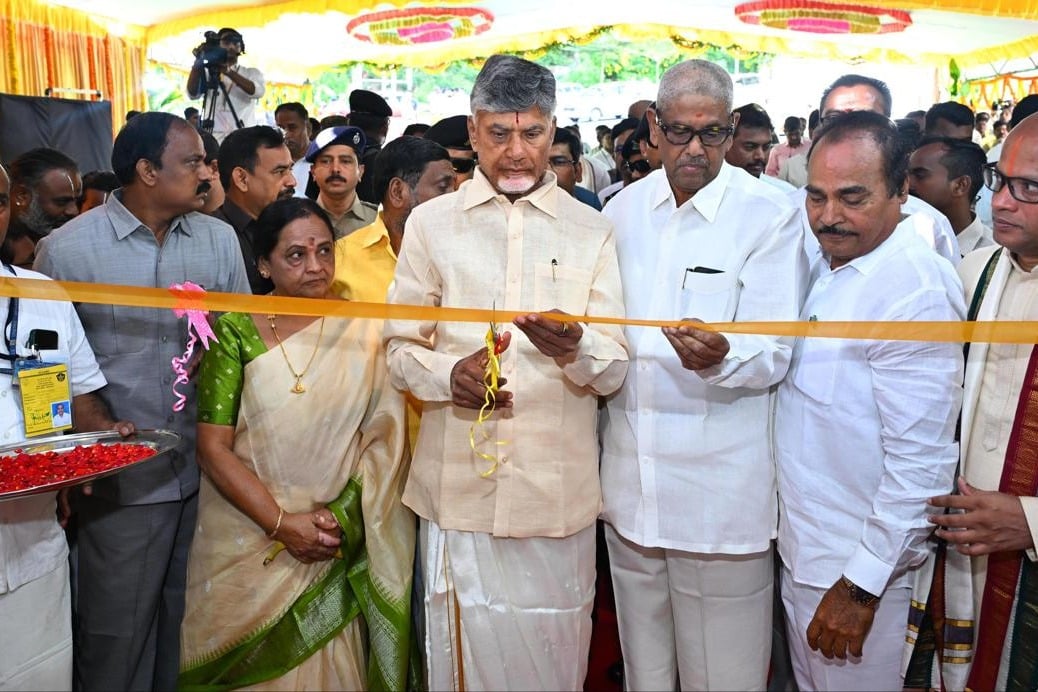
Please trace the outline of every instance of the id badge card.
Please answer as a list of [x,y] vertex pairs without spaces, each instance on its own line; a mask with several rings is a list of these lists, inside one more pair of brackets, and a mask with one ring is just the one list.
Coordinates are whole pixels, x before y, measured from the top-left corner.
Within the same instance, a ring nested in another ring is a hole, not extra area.
[[27,360],[22,363],[20,359],[14,363],[20,387],[26,438],[55,433],[71,429],[73,425],[71,406],[70,387],[67,364],[49,363],[37,360]]

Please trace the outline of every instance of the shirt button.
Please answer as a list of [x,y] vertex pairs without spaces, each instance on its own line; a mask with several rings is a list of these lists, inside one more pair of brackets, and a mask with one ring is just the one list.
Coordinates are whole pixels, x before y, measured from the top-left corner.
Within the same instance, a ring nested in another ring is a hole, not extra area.
[[0,396],[5,397],[7,397],[8,393],[9,392],[5,389],[0,392]]
[[168,376],[163,378],[163,383],[168,385],[171,381],[171,378]]
[[161,337],[161,341],[164,343],[168,341],[168,337],[164,335]]
[[174,417],[172,416],[168,416],[166,420],[167,423],[172,424],[174,421]]
[[509,459],[510,458],[506,455],[503,455],[501,458],[501,463],[507,463]]

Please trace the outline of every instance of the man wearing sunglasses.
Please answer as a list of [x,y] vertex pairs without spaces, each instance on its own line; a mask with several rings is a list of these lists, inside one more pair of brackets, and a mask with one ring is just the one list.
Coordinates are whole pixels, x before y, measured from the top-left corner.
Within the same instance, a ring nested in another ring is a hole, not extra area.
[[[950,624],[951,636],[964,631],[974,646],[938,663],[947,689],[1013,689],[1033,686],[1038,665],[1026,649],[1031,642],[1038,602],[1033,585],[1038,517],[1035,437],[1027,432],[1038,415],[1034,403],[1037,386],[1038,345],[971,343],[967,357],[960,440],[961,470],[955,493],[931,498],[932,507],[949,512],[932,515],[938,536],[949,543],[945,556],[932,556],[931,563],[944,562],[943,593],[917,589],[912,599],[932,606],[943,602],[946,612],[931,611],[930,615]],[[1032,115],[1019,123],[1006,138],[999,161],[984,169],[985,184],[992,192],[993,236],[1000,249],[981,248],[964,257],[958,268],[974,318],[980,321],[1038,320],[1038,282],[1034,281],[1038,260],[1038,116]],[[905,686],[925,686],[938,670],[931,656],[921,656],[921,650],[912,659],[925,665],[910,669]],[[927,622],[919,611],[911,622]]]
[[784,376],[791,356],[792,339],[732,334],[697,328],[692,321],[796,320],[805,289],[807,270],[797,213],[786,196],[724,161],[738,117],[733,111],[733,83],[728,73],[710,61],[690,60],[669,68],[660,82],[656,106],[645,113],[664,167],[618,193],[602,212],[615,223],[622,282],[630,315],[687,322],[679,328],[627,328],[631,365],[621,391],[607,401],[601,467],[606,533],[628,689],[676,689],[679,677],[682,689],[764,689],[771,647],[773,561],[771,547],[777,520],[776,482],[769,434],[770,389]]
[[424,137],[439,144],[447,149],[455,176],[455,191],[463,182],[472,178],[477,159],[470,142],[467,123],[468,115],[455,115],[436,122],[426,133]]

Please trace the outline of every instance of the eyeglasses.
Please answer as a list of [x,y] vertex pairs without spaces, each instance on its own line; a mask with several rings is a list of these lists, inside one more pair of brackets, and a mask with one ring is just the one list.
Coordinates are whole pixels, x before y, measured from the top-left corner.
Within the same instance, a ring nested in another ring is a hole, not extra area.
[[1010,194],[1017,201],[1029,204],[1038,204],[1038,181],[1019,177],[1008,177],[998,170],[995,163],[990,163],[983,168],[984,185],[994,193],[1000,191],[1004,186],[1008,186]]
[[698,130],[687,126],[674,124],[667,124],[657,117],[657,125],[668,142],[673,145],[682,146],[686,145],[694,138],[698,136],[703,147],[714,147],[722,145],[734,132],[734,128],[730,125],[726,127],[712,126]]
[[549,162],[552,167],[555,168],[566,166],[571,166],[576,165],[577,162],[563,156],[558,156],[554,157],[550,157]]
[[466,174],[471,172],[474,168],[476,164],[476,159],[462,158],[456,158],[452,157],[449,159],[454,173],[461,174]]
[[643,174],[647,174],[652,171],[652,167],[649,161],[644,159],[640,159],[632,162],[626,161],[623,163],[623,167],[628,171]]

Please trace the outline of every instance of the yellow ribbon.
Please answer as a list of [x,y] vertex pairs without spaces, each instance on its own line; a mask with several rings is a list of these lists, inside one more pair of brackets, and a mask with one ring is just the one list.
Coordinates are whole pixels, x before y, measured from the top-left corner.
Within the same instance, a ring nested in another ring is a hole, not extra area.
[[[315,316],[438,321],[472,322],[511,321],[514,317],[528,312],[373,303],[208,292],[202,298],[175,294],[167,289],[35,279],[0,277],[0,296],[157,308],[199,309],[220,312],[272,313]],[[753,334],[775,336],[949,342],[972,342],[1038,344],[1038,321],[934,322],[774,321],[728,323],[696,323],[697,327],[733,334]],[[575,316],[552,313],[550,318],[559,321],[651,327],[678,326],[686,323],[679,320],[636,319],[610,316]]]
[[[470,446],[475,454],[492,465],[489,469],[480,473],[481,477],[487,478],[495,472],[499,464],[498,456],[480,451],[477,447],[491,440],[490,436],[485,429],[485,424],[494,412],[496,403],[496,394],[499,388],[498,383],[501,369],[499,356],[496,349],[498,336],[491,326],[485,336],[485,345],[488,355],[488,359],[484,374],[483,383],[485,387],[484,403],[480,409],[476,420],[470,428],[469,436]],[[496,441],[495,445],[504,445],[505,441]],[[477,431],[482,439],[476,440]]]

